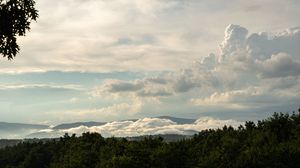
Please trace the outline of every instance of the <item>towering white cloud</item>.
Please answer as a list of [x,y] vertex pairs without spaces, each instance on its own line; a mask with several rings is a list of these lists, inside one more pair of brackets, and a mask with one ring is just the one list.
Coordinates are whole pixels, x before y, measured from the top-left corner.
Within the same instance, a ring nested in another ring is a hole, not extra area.
[[[296,85],[300,77],[300,44],[299,42],[300,38],[299,34],[300,28],[291,28],[280,32],[270,33],[258,33],[248,34],[248,30],[242,26],[230,24],[225,31],[224,39],[220,46],[220,54],[213,53],[188,68],[173,72],[160,78],[159,83],[153,82],[144,82],[151,80],[146,78],[140,81],[130,81],[124,82],[128,85],[139,86],[138,90],[122,88],[123,90],[128,91],[138,97],[148,96],[160,98],[160,96],[168,97],[175,96],[189,97],[191,99],[185,101],[197,105],[206,107],[215,106],[222,106],[230,108],[237,108],[241,109],[266,107],[276,105],[292,104],[300,100],[299,96],[291,96],[300,93],[300,86]],[[102,88],[102,92],[114,94],[123,92],[109,89],[103,90]],[[123,84],[120,80],[118,85],[122,86]],[[289,88],[282,87],[287,85]],[[149,94],[140,94],[144,92]],[[105,83],[102,87],[106,87]]]
[[266,33],[268,32],[255,33],[249,36],[247,40],[248,49],[250,53],[258,58],[263,59],[270,58],[271,55],[276,55],[280,53],[285,53],[295,58],[299,57],[300,47],[299,49],[300,37],[300,27],[296,27],[292,28],[289,28],[285,30],[275,33]]
[[244,49],[246,46],[246,42],[248,31],[247,29],[238,25],[235,25],[231,24],[226,28],[225,32],[225,36],[223,41],[220,46],[221,51],[221,55],[220,62],[221,60],[226,58],[221,58],[223,57],[232,54],[232,53],[241,50],[239,49]]

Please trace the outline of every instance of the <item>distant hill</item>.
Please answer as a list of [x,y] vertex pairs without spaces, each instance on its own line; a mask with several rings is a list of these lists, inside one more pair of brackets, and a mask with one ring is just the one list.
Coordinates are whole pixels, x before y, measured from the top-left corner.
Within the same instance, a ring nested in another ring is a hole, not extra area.
[[67,123],[58,125],[52,128],[52,129],[56,130],[61,129],[68,129],[77,127],[82,126],[92,127],[93,126],[100,126],[106,124],[106,122],[96,122],[90,121],[92,122],[83,122]]
[[195,122],[196,120],[197,119],[192,119],[180,118],[168,116],[160,116],[155,118],[166,119],[168,119],[172,121],[177,123],[178,124],[191,124]]
[[23,137],[28,134],[35,132],[39,130],[41,130],[49,128],[49,126],[47,125],[32,124],[14,123],[0,122],[0,139],[5,138],[19,138]]
[[[108,122],[97,122],[91,121],[89,122],[82,122],[66,123],[60,124],[52,128],[52,129],[56,130],[63,129],[68,129],[77,127],[82,126],[92,127],[93,126],[100,126],[105,124]],[[180,118],[168,116],[158,116],[153,118],[168,119],[172,121],[177,123],[178,124],[190,124],[195,122],[197,120],[193,119]],[[134,121],[134,122],[138,120],[139,119],[131,119],[129,120],[121,120],[124,121]]]
[[[97,122],[92,121],[88,122],[63,123],[50,128],[48,125],[29,124],[15,123],[0,122],[0,139],[12,139],[33,138],[56,138],[62,136],[69,129],[73,128],[77,128],[81,126],[91,127],[96,126],[101,126],[108,123],[109,122]],[[194,119],[180,118],[168,116],[159,116],[153,118],[166,119],[167,119],[172,121],[180,125],[185,124],[191,124],[195,122],[196,120]],[[186,135],[192,135],[198,132],[192,130],[185,130]],[[135,122],[139,119],[132,119],[130,120],[121,120],[124,121],[131,121]]]
[[[150,131],[142,136],[129,137],[110,137],[106,138],[97,133],[84,133],[80,136],[72,136],[66,135],[62,138],[50,139],[32,139],[21,141],[26,142],[13,147],[0,149],[0,168],[19,168],[23,167],[30,168],[54,168],[58,167],[91,168],[99,167],[124,168],[130,167],[134,168],[147,167],[176,168],[175,167],[189,168],[193,167],[206,168],[233,168],[272,167],[276,168],[280,167],[299,168],[300,152],[300,113],[294,113],[291,115],[287,113],[274,113],[273,116],[267,119],[257,121],[249,121],[237,128],[231,126],[223,125],[218,129],[201,130],[198,134],[192,135],[162,134],[152,135]],[[17,144],[19,141],[3,141],[3,146]],[[157,123],[164,122],[169,123],[171,122],[161,121]],[[146,121],[150,121],[147,117]]]
[[22,129],[46,129],[50,127],[47,125],[31,124],[18,123],[14,123],[0,122],[0,131],[4,130],[7,131],[12,131]]

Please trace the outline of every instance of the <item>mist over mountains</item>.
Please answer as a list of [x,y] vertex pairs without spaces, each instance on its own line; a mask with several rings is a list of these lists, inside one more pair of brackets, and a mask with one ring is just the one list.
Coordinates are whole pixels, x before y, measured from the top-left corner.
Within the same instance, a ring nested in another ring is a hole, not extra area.
[[231,125],[234,127],[236,127],[243,123],[238,121],[232,120],[221,120],[207,117],[203,117],[198,119],[193,119],[179,118],[167,116],[159,116],[161,117],[148,118],[136,119],[119,121],[105,122],[84,122],[64,123],[54,126],[29,124],[13,123],[0,122],[0,139],[12,139],[35,138],[55,138],[63,136],[65,133],[72,134],[80,135],[85,132],[96,132],[101,134],[102,136],[107,137],[115,136],[116,137],[130,137],[148,135],[164,135],[168,134],[185,135],[192,135],[202,130],[212,128],[217,128],[222,127],[225,125]]
[[27,137],[25,136],[29,134],[27,133],[30,133],[45,129],[49,128],[50,127],[46,125],[30,124],[16,123],[0,122],[0,139],[4,139],[7,138],[11,139],[12,138],[16,138]]

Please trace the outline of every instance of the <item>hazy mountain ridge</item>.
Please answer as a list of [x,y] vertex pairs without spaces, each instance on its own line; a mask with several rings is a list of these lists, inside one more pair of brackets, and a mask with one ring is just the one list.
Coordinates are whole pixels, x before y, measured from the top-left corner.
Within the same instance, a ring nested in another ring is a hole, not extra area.
[[[299,129],[300,113],[293,113],[292,115],[280,113],[274,113],[272,117],[264,120],[260,120],[256,123],[252,121],[248,121],[236,129],[229,126],[224,126],[220,129],[215,129],[203,130],[193,136],[177,135],[149,135],[134,137],[112,137],[106,138],[97,133],[86,132],[79,136],[64,135],[63,137],[55,139],[29,139],[21,140],[19,144],[8,148],[0,149],[0,167],[19,167],[38,168],[47,167],[51,168],[64,167],[87,167],[89,168],[104,167],[120,168],[131,167],[161,167],[171,168],[178,167],[208,167],[225,168],[230,167],[234,168],[247,167],[299,167],[300,149],[300,138]],[[132,123],[136,124],[146,119],[142,119]],[[153,118],[154,122],[161,120]],[[175,123],[167,119],[168,123]],[[203,121],[198,119],[195,123]],[[19,143],[16,141],[10,141],[13,143]]]
[[41,138],[39,139],[48,138],[55,138],[60,137],[67,133],[72,134],[80,135],[85,132],[96,132],[100,133],[103,137],[137,137],[151,135],[165,135],[169,134],[176,135],[192,135],[204,129],[211,128],[216,128],[221,127],[224,125],[232,125],[237,126],[242,123],[237,121],[231,120],[221,120],[207,117],[203,117],[198,119],[192,119],[182,118],[167,116],[157,116],[159,117],[148,118],[134,119],[117,121],[105,122],[93,122],[95,121],[85,122],[64,123],[52,127],[45,125],[24,124],[16,123],[6,123],[2,122],[2,127],[0,127],[0,139],[6,139]]
[[0,122],[0,139],[5,138],[3,139],[10,138],[8,139],[17,138],[23,137],[30,133],[36,132],[36,131],[49,128],[49,126],[48,125],[34,124],[15,123],[2,122]]
[[17,123],[16,123],[0,122],[0,131],[5,129],[8,130],[13,130],[22,128],[25,129],[45,129],[49,127],[48,125],[34,124]]
[[168,119],[172,121],[177,123],[178,124],[190,124],[195,122],[197,120],[195,119],[190,119],[184,118],[180,118],[168,116],[160,116],[155,118]]
[[88,126],[86,127],[98,126],[106,124],[106,122],[97,122],[92,121],[88,122],[80,122],[68,123],[60,124],[52,128],[53,129],[68,129],[81,126]]

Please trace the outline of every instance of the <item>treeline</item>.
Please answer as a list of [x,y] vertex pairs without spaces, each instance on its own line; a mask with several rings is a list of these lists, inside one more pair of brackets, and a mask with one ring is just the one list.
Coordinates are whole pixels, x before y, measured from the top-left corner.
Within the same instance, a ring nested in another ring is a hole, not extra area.
[[23,141],[19,139],[0,139],[0,149],[3,148],[7,147],[8,146],[13,146]]
[[300,163],[300,109],[298,113],[288,114],[278,113],[274,113],[272,117],[258,122],[248,122],[236,129],[229,126],[225,126],[221,129],[201,131],[196,135],[189,139],[185,139],[175,142],[165,142],[162,138],[149,136],[139,141],[129,141],[124,138],[119,139],[115,138],[103,138],[100,134],[94,133],[85,133],[79,137],[66,135],[58,140],[45,141],[31,143],[25,142],[12,147],[7,147],[0,150],[0,168],[197,168],[242,168],[249,167],[254,168],[299,167]]

